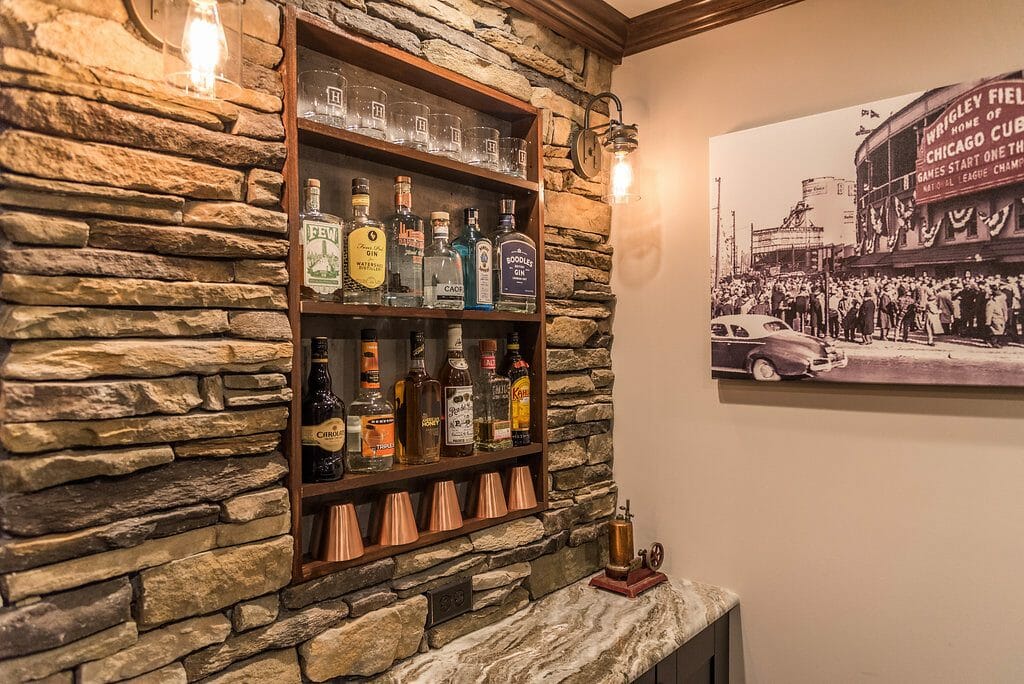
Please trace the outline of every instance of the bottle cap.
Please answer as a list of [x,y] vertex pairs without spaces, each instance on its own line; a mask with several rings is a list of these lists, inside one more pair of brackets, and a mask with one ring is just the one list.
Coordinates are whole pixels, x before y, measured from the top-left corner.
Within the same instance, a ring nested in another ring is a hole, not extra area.
[[319,188],[321,184],[319,179],[313,178],[309,178],[306,182],[306,187],[312,187]]
[[430,217],[432,221],[438,220],[450,221],[450,216],[448,212],[440,211],[434,211],[436,212],[431,212]]
[[464,210],[464,219],[465,223],[474,223],[478,222],[479,218],[479,210],[474,207],[469,207]]
[[514,344],[518,345],[520,341],[518,331],[509,333],[507,338],[508,344]]
[[502,215],[513,214],[515,213],[515,198],[502,198],[499,204],[500,208],[500,212]]
[[424,357],[425,345],[425,335],[423,331],[410,331],[411,357],[421,359]]
[[369,180],[366,178],[357,177],[352,179],[352,194],[369,194],[370,191],[369,186]]
[[362,329],[361,332],[360,339],[363,341],[377,341],[377,333],[376,329]]
[[480,349],[481,354],[495,354],[497,350],[497,345],[496,340],[492,339],[483,339],[479,341]]
[[411,183],[411,178],[407,176],[396,176],[395,179],[395,183]]

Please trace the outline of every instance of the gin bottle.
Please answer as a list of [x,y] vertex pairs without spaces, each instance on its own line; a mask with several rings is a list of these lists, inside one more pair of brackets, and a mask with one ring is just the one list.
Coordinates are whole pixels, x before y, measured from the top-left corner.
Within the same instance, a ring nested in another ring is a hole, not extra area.
[[510,380],[496,372],[496,357],[497,345],[495,339],[482,339],[479,344],[481,367],[474,386],[474,438],[476,449],[482,451],[495,451],[512,447],[512,437],[510,417]]
[[530,428],[531,414],[531,391],[530,366],[520,354],[520,341],[518,333],[513,332],[508,335],[507,342],[507,351],[501,374],[508,376],[511,385],[510,399],[511,436],[513,446],[528,446],[531,442]]
[[479,230],[479,211],[475,208],[467,208],[464,212],[464,227],[461,235],[453,243],[453,247],[462,260],[465,309],[493,310],[492,279],[491,275],[492,263],[492,243]]
[[355,398],[350,404],[347,422],[346,449],[346,467],[349,472],[362,473],[386,471],[392,468],[395,448],[394,427],[394,410],[381,391],[377,334],[374,329],[365,329],[361,331],[360,350],[360,388]]
[[447,357],[439,375],[443,391],[442,430],[442,440],[441,455],[447,457],[471,456],[474,451],[474,416],[472,379],[468,363],[463,354],[462,330],[460,324],[448,324],[448,346]]
[[396,431],[397,435],[396,454],[399,463],[406,465],[424,464],[437,462],[440,457],[441,433],[442,389],[439,381],[430,377],[424,365],[425,339],[423,331],[412,331],[410,335],[410,366],[407,375],[395,384]]
[[328,367],[328,338],[315,336],[311,341],[311,364],[302,402],[301,444],[302,456],[302,480],[309,483],[333,481],[341,478],[344,471],[344,458],[346,434],[346,421],[345,404],[333,393],[331,377]]
[[386,218],[387,238],[387,292],[384,299],[389,306],[418,307],[423,306],[423,260],[425,241],[423,219],[411,212],[411,179],[406,176],[397,176],[395,180],[395,213]]
[[330,301],[342,301],[342,225],[338,217],[320,211],[320,183],[318,179],[311,178],[306,181],[304,210],[300,215],[303,256],[303,284],[301,291],[303,298]]
[[382,224],[369,216],[369,181],[365,178],[354,178],[352,182],[352,219],[346,224],[344,259],[344,301],[351,304],[378,305],[382,303],[385,286],[387,237]]
[[445,212],[431,212],[431,220],[432,242],[425,250],[423,271],[424,283],[424,304],[427,308],[450,309],[464,309],[463,269],[460,256],[449,244],[449,214]]
[[504,198],[500,202],[500,219],[494,243],[494,254],[493,265],[494,271],[493,284],[495,288],[495,309],[501,311],[531,313],[536,312],[536,246],[532,239],[515,228],[515,199]]

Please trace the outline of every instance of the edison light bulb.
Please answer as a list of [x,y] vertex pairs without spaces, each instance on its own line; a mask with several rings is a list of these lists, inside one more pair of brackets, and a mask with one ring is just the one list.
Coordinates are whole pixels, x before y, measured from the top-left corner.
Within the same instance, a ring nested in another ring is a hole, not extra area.
[[184,28],[181,51],[187,66],[190,90],[199,97],[216,97],[216,86],[219,69],[222,62],[227,56],[227,41],[219,14],[216,0],[191,0]]
[[615,154],[610,176],[611,191],[610,196],[610,203],[615,204],[625,203],[637,198],[631,194],[633,179],[632,165],[628,159],[628,152],[617,152]]

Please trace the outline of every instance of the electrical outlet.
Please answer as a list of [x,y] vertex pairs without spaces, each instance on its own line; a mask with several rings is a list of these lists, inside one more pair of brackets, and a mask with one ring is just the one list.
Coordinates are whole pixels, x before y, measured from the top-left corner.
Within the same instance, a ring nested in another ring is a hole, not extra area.
[[467,578],[461,581],[447,585],[431,591],[426,592],[429,607],[426,627],[430,627],[454,618],[469,611],[472,603],[472,589],[471,578]]

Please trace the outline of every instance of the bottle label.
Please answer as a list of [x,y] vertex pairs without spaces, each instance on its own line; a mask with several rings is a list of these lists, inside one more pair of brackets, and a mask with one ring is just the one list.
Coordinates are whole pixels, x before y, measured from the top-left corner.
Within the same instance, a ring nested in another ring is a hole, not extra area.
[[374,227],[362,227],[354,230],[349,234],[347,247],[348,251],[349,277],[361,286],[370,289],[376,289],[383,285],[385,278],[386,237],[381,229]]
[[302,426],[301,431],[301,441],[303,446],[317,446],[329,452],[339,452],[345,447],[346,431],[346,423],[341,418],[335,417],[314,426]]
[[459,302],[463,301],[464,295],[464,288],[462,283],[438,283],[434,288],[434,300],[441,302]]
[[395,447],[394,424],[394,416],[389,414],[379,414],[381,415],[360,416],[360,451],[363,458],[381,458],[394,456]]
[[516,431],[528,431],[530,428],[530,380],[528,376],[523,376],[515,379],[511,384],[511,417],[512,429]]
[[481,368],[485,370],[496,370],[496,358],[494,354],[481,354]]
[[536,296],[536,274],[535,270],[536,250],[534,246],[525,241],[513,239],[503,242],[500,249],[500,296],[508,295],[526,297]]
[[492,304],[493,300],[491,275],[492,265],[492,245],[486,240],[479,240],[475,246],[476,281],[475,304]]
[[339,225],[323,221],[307,220],[302,222],[302,233],[305,285],[321,294],[330,294],[342,286],[341,267],[342,256]]
[[360,362],[360,387],[366,389],[380,389],[380,379],[378,349],[378,343],[375,341],[361,341]]
[[498,420],[486,422],[482,425],[482,437],[484,441],[501,441],[511,439],[511,425],[510,421]]
[[472,390],[471,386],[445,387],[445,440],[448,445],[459,446],[474,443]]
[[415,229],[407,225],[402,225],[398,232],[398,245],[407,248],[406,254],[413,250],[419,251],[413,256],[418,256],[421,261],[425,242],[424,231]]
[[469,367],[468,361],[464,358],[449,358],[448,363],[454,368],[460,370],[467,370]]

